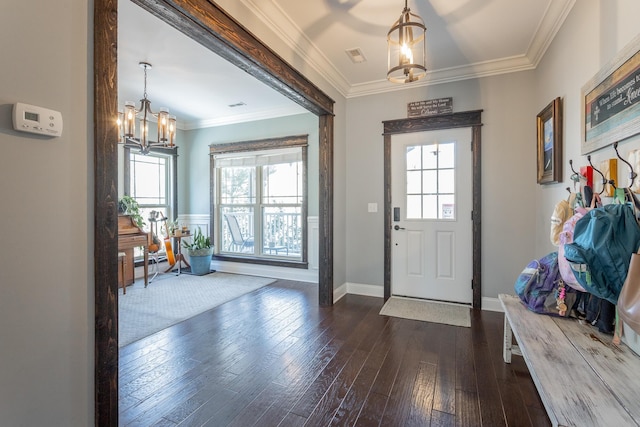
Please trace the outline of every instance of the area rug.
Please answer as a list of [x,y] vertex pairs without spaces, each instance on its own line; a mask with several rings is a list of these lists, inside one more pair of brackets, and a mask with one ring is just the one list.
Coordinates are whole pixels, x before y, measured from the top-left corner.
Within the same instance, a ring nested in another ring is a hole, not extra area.
[[456,326],[470,327],[470,309],[464,306],[453,304],[398,297],[390,297],[382,308],[379,314],[394,317],[445,324]]
[[[191,267],[182,267],[180,271],[182,275],[183,274],[195,274],[191,272]],[[171,271],[171,273],[176,274],[178,271],[177,267]],[[213,269],[210,269],[209,273],[213,273],[217,271]]]
[[142,280],[137,280],[134,285],[128,287],[125,295],[120,288],[118,301],[119,307],[119,347],[124,346],[245,294],[253,291],[275,281],[275,279],[216,272],[204,276],[163,274],[159,276],[145,288]]

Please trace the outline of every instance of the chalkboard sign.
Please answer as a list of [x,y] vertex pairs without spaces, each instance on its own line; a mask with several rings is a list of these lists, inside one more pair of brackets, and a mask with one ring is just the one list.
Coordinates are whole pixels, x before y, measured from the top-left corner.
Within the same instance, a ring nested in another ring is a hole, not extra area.
[[407,117],[410,118],[415,117],[430,116],[442,114],[448,114],[453,112],[452,101],[452,97],[444,98],[412,102],[407,104]]
[[581,134],[581,151],[583,155],[610,144],[640,133],[640,35],[638,35],[588,82],[582,87],[581,104],[582,119]]
[[586,107],[590,114],[587,124],[589,129],[597,126],[634,105],[640,101],[640,65],[635,65],[636,68],[632,70],[630,74],[618,81],[613,82],[613,86],[607,88],[607,92],[597,97]]

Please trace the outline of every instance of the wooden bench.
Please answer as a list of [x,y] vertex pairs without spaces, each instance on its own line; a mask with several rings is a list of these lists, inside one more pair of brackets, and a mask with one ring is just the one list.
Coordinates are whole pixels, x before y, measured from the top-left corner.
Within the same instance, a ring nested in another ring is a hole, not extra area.
[[[560,318],[533,313],[522,304],[517,296],[500,294],[499,298],[505,311],[503,359],[510,364],[512,354],[523,356],[553,426],[611,426],[615,427],[640,426],[640,357],[624,344],[619,347],[612,344],[612,337],[598,332],[596,328],[573,319]],[[516,338],[517,345],[512,345],[512,335]]]

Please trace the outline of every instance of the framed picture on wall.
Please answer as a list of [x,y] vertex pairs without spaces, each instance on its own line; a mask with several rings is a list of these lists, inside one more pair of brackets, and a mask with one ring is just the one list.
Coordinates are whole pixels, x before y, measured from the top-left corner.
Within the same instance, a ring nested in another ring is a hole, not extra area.
[[586,154],[636,134],[640,133],[640,35],[638,35],[610,61],[588,82],[581,89],[581,153]]
[[537,116],[537,180],[538,184],[547,184],[560,182],[562,178],[562,122],[561,99],[558,97],[546,106]]

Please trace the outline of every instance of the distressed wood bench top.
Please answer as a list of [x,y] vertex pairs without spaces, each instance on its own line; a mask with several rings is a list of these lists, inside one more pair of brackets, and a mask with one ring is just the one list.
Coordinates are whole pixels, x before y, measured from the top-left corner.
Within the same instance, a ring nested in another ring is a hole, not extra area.
[[[619,347],[612,344],[612,337],[598,332],[595,328],[572,319],[559,318],[533,313],[522,304],[517,296],[500,294],[499,298],[505,311],[505,338],[503,355],[506,363],[510,363],[512,354],[522,354],[545,408],[553,424],[559,426],[640,426],[640,357],[624,344]],[[512,332],[517,342],[517,347],[511,344]]]

